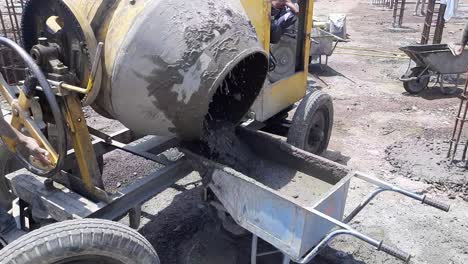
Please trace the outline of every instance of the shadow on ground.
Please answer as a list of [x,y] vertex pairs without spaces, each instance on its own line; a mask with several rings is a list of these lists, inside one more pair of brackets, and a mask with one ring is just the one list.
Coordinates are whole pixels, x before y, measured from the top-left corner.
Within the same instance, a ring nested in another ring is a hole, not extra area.
[[430,101],[434,100],[447,99],[455,98],[459,97],[463,90],[459,88],[452,94],[451,95],[443,94],[438,86],[435,87],[431,88],[429,88],[424,90],[418,94],[411,94],[407,92],[401,93],[405,96],[412,97],[419,97]]
[[311,64],[310,66],[309,64],[309,73],[313,75],[321,81],[325,83],[327,83],[319,77],[335,77],[337,76],[342,77],[347,80],[353,83],[355,83],[355,81],[354,81],[345,75],[326,65],[315,64]]

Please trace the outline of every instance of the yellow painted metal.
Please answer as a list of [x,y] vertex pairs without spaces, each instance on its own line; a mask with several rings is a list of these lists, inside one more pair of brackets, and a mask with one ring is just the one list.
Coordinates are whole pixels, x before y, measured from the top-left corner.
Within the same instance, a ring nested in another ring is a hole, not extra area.
[[245,9],[247,14],[249,17],[253,25],[256,30],[257,35],[264,49],[268,52],[270,43],[270,20],[271,4],[271,0],[240,0]]
[[89,132],[79,98],[75,95],[68,95],[64,97],[65,103],[64,109],[66,120],[70,128],[70,136],[72,141],[72,145],[75,152],[76,158],[80,172],[81,179],[87,190],[91,193],[95,192],[95,187],[103,189],[103,184],[101,174],[94,149],[92,145],[91,137]]
[[[72,0],[64,0],[63,2],[71,11],[74,15],[83,31],[87,46],[88,53],[92,56],[95,54],[98,46],[98,43],[90,22],[88,18],[90,14],[98,8],[101,1],[94,1]],[[83,98],[83,105],[88,105],[93,103],[99,92],[96,88],[96,91],[77,91],[88,95]],[[100,86],[102,79],[102,68],[98,66],[94,80],[96,84],[94,87],[100,88]],[[81,86],[89,87],[89,81],[91,73],[91,69],[86,69],[86,71]],[[92,61],[90,61],[90,65],[92,65]],[[94,58],[89,58],[91,60]]]
[[[271,117],[302,99],[306,95],[308,70],[310,46],[310,37],[313,20],[313,0],[303,0],[299,3],[305,3],[301,7],[306,9],[301,11],[306,13],[304,32],[300,32],[296,33],[304,35],[303,52],[301,58],[303,61],[304,69],[287,78],[266,86],[263,89],[253,108],[257,121],[265,121]],[[267,28],[262,25],[265,34],[270,32],[270,26],[271,22],[269,20]],[[247,14],[253,12],[252,10],[247,10]],[[249,8],[253,8],[251,5]]]
[[[39,145],[45,149],[49,152],[49,158],[52,167],[56,165],[58,160],[58,155],[41,130],[31,116],[29,108],[30,108],[30,102],[20,88],[18,89],[19,93],[19,97],[17,99],[11,90],[3,85],[0,85],[0,93],[5,100],[11,105],[13,114],[10,122],[11,126],[20,131],[24,128],[28,132],[29,136],[33,137],[37,142],[38,140]],[[14,141],[3,136],[2,139],[10,151],[16,153],[16,145]]]

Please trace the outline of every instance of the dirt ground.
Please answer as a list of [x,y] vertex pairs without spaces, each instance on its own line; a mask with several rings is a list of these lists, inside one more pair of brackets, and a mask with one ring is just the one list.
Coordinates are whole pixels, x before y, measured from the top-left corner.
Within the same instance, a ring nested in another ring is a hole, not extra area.
[[[435,197],[453,206],[448,214],[395,194],[387,193],[381,195],[350,224],[356,229],[366,234],[386,241],[413,255],[412,263],[468,264],[468,171],[460,166],[450,165],[445,158],[459,100],[454,96],[443,95],[437,88],[427,90],[416,96],[408,95],[398,79],[405,71],[408,65],[408,60],[388,58],[351,55],[342,53],[370,53],[366,51],[356,51],[349,48],[364,48],[390,52],[399,52],[397,47],[418,42],[423,24],[423,18],[411,16],[414,3],[408,3],[404,22],[405,32],[394,32],[389,29],[392,21],[392,11],[370,5],[368,0],[316,0],[314,8],[316,17],[324,17],[331,13],[347,13],[347,25],[350,43],[341,44],[329,61],[328,67],[310,67],[309,89],[320,89],[333,96],[335,111],[335,122],[330,145],[325,157],[360,171],[380,177],[402,187]],[[192,173],[174,185],[143,205],[141,233],[150,241],[157,251],[163,264],[232,263],[243,264],[249,263],[250,236],[236,237],[223,232],[211,209],[201,201],[201,182],[198,173]],[[337,263],[349,264],[400,263],[399,261],[354,239],[338,238],[312,262],[316,264]],[[107,186],[114,189],[134,179],[160,168],[158,164],[120,152],[116,151],[105,155],[104,179]],[[358,204],[373,188],[362,181],[354,180],[350,188],[347,211]],[[465,20],[455,17],[446,25],[443,42],[454,42],[459,36]],[[121,128],[120,124],[94,115],[90,110],[87,119],[93,126],[105,132],[115,131]],[[259,263],[281,263],[281,258],[279,254],[266,258],[258,258]],[[468,17],[468,1],[462,1],[460,16]],[[169,158],[176,156],[177,151],[166,153]],[[462,137],[468,140],[468,127]],[[268,249],[267,245],[261,244],[261,249]]]

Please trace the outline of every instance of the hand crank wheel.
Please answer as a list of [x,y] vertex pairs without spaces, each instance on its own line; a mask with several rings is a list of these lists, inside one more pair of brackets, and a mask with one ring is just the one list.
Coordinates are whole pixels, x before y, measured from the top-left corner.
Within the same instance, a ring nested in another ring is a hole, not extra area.
[[[16,43],[4,37],[0,37],[0,44],[8,47],[23,60],[27,68],[27,75],[25,83],[17,88],[10,86],[0,74],[0,92],[4,99],[12,106],[12,114],[11,125],[17,130],[27,134],[35,139],[39,144],[43,148],[49,152],[49,159],[52,165],[47,167],[37,165],[26,156],[20,152],[14,142],[10,139],[5,137],[1,137],[4,142],[10,151],[14,152],[18,158],[28,170],[37,175],[46,177],[51,176],[61,170],[66,154],[66,133],[64,119],[55,96],[45,76],[29,54]],[[43,95],[47,102],[54,121],[57,128],[57,151],[52,146],[34,119],[33,112],[30,108],[32,99],[37,86],[41,88]]]

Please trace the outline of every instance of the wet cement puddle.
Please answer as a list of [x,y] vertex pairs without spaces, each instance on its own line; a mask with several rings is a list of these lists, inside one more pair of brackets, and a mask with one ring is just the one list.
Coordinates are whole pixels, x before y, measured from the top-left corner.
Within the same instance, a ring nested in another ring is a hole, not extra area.
[[449,145],[448,141],[444,141],[433,135],[427,135],[419,138],[408,138],[402,141],[394,143],[386,149],[386,160],[395,168],[390,172],[410,178],[417,181],[422,181],[433,185],[437,188],[444,191],[448,191],[450,197],[460,196],[468,201],[468,169],[464,166],[464,162],[456,162],[452,165],[450,160],[446,158]]

